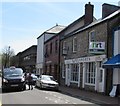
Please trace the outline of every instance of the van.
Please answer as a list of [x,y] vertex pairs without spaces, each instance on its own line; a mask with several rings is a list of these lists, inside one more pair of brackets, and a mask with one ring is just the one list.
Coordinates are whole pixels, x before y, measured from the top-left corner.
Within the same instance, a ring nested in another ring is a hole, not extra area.
[[21,68],[11,67],[9,68],[7,68],[3,69],[2,76],[2,90],[5,91],[3,90],[8,90],[13,88],[17,88],[21,90],[25,90],[26,89],[25,80],[23,74],[23,70]]

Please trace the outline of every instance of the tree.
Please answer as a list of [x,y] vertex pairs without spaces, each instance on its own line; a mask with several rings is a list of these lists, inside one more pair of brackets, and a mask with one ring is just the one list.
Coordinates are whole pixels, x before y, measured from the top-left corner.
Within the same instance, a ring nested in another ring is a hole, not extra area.
[[11,46],[6,46],[2,51],[1,57],[2,61],[2,67],[10,67],[11,63],[11,60],[14,55],[15,57],[14,50],[9,47]]

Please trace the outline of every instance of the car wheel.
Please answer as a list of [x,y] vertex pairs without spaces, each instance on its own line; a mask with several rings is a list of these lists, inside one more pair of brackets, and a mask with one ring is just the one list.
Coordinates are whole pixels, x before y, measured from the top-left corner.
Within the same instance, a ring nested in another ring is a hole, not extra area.
[[2,88],[2,93],[6,92],[6,89]]
[[26,90],[26,85],[24,85],[23,88],[23,90]]
[[42,84],[40,82],[40,89],[42,89]]
[[37,82],[35,82],[35,86],[37,89]]

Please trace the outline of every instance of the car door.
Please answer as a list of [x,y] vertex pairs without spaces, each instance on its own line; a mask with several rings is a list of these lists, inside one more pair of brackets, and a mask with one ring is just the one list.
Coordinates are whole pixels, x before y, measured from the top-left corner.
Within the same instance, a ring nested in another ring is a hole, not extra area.
[[36,81],[36,84],[39,88],[40,86],[40,78],[41,80],[40,76]]

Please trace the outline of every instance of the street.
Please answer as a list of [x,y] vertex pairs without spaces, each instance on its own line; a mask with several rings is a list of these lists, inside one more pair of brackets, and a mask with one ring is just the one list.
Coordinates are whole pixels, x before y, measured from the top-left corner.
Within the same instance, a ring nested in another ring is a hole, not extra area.
[[0,93],[0,96],[2,96],[2,104],[72,104],[70,105],[77,104],[94,104],[74,97],[72,97],[68,95],[62,94],[64,93],[48,90],[41,90],[37,88],[35,88],[32,90],[28,90],[28,85],[27,88],[25,91],[13,91],[2,93]]
[[7,92],[2,94],[2,104],[92,104],[92,103],[78,99],[64,94],[58,92],[52,91],[42,90],[34,88],[33,90],[29,90],[16,92],[17,91],[11,92]]

